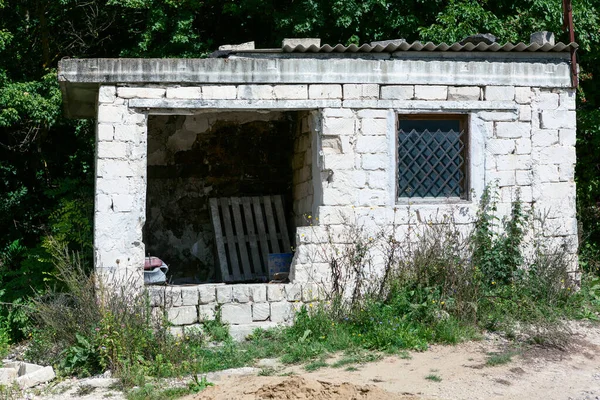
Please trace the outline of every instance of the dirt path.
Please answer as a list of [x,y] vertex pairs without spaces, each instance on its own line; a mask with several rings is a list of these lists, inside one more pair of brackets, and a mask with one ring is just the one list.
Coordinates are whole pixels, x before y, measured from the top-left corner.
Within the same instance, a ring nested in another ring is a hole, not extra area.
[[[464,399],[539,399],[600,400],[600,326],[582,323],[573,325],[572,346],[567,350],[533,348],[524,351],[522,355],[513,357],[510,363],[491,367],[485,365],[489,353],[505,350],[506,343],[492,339],[465,343],[455,346],[433,346],[429,351],[421,353],[411,353],[412,359],[388,357],[376,362],[358,366],[356,371],[328,368],[309,373],[300,367],[284,368],[280,373],[295,372],[293,377],[267,376],[225,377],[216,382],[216,386],[208,389],[199,395],[188,398],[197,400],[252,399],[312,399],[317,400],[344,399]],[[424,378],[433,374],[442,379],[439,383]]]

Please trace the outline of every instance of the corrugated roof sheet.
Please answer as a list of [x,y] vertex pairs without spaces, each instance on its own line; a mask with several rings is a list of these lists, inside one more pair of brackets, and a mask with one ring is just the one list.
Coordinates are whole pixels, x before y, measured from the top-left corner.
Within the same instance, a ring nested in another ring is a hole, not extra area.
[[339,44],[333,47],[327,44],[320,46],[313,45],[306,47],[301,45],[295,46],[283,46],[283,53],[389,53],[403,51],[453,52],[568,52],[572,49],[577,49],[578,45],[574,43],[565,44],[561,42],[554,44],[547,43],[543,45],[519,43],[517,44],[507,43],[503,45],[496,43],[490,44],[480,43],[476,45],[471,43],[464,44],[456,43],[449,45],[445,43],[439,44],[435,44],[431,42],[424,43],[417,41],[410,43],[405,42],[398,44],[389,44],[385,46],[380,45],[372,46],[368,44],[364,44],[360,46],[354,45],[346,46]]

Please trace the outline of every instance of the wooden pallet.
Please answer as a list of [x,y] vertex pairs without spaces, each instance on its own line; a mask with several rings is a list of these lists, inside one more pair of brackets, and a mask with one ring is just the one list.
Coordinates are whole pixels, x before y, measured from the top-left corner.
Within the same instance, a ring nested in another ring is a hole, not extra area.
[[216,241],[217,256],[224,282],[233,282],[248,281],[268,278],[268,253],[286,253],[291,251],[285,216],[283,208],[282,196],[272,196],[217,198],[209,199],[210,208]]

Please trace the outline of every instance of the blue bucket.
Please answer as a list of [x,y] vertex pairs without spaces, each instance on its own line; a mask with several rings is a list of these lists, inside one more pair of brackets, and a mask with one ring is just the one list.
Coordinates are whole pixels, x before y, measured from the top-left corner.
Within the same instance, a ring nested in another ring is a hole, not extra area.
[[273,279],[273,275],[277,273],[289,273],[292,260],[293,256],[293,253],[269,253],[268,256],[268,265],[269,279]]

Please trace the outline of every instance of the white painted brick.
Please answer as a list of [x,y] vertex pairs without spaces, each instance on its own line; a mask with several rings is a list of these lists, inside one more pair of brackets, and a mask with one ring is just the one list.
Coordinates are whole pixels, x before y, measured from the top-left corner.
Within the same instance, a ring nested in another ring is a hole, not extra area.
[[361,189],[363,190],[359,190],[358,197],[358,202],[360,206],[381,206],[386,204],[387,192],[383,190]]
[[336,188],[360,188],[366,186],[367,172],[360,170],[337,170],[332,177],[332,182],[331,187]]
[[117,87],[117,93],[118,97],[127,99],[136,98],[160,98],[165,97],[166,89],[162,88],[126,87]]
[[490,101],[515,101],[515,88],[512,86],[487,86],[485,89],[485,100]]
[[239,303],[248,303],[250,300],[250,291],[248,286],[246,285],[234,285],[232,291],[232,293],[233,301]]
[[387,138],[384,136],[360,136],[357,141],[356,146],[356,153],[383,153],[387,154],[388,146]]
[[252,304],[252,320],[255,321],[266,321],[270,316],[270,304],[266,302],[262,302],[264,303],[256,303]]
[[574,164],[576,160],[576,155],[574,147],[567,147],[558,146],[554,147],[541,148],[540,152],[540,160],[542,164],[551,164],[566,163],[570,163]]
[[510,154],[516,150],[516,144],[515,140],[509,139],[489,139],[486,144],[486,150],[491,154],[495,155],[499,155]]
[[539,165],[535,167],[536,179],[540,182],[559,182],[560,179],[558,167],[557,165]]
[[516,172],[516,181],[517,185],[522,186],[524,186],[531,185],[533,177],[532,175],[532,171],[520,170]]
[[388,110],[368,109],[362,109],[357,111],[357,116],[361,119],[387,119],[389,114]]
[[566,91],[561,91],[559,95],[560,100],[559,101],[559,109],[564,110],[575,110],[576,106],[576,98],[575,91],[573,90],[564,90]]
[[270,304],[271,308],[271,321],[279,323],[286,322],[293,320],[295,313],[291,303],[287,302],[279,302]]
[[371,170],[386,169],[389,163],[389,158],[387,154],[364,154],[362,157],[362,165],[363,169],[367,170]]
[[192,324],[198,322],[198,312],[196,306],[182,306],[180,307],[173,307],[168,309],[167,314],[167,318],[169,322],[176,326],[181,325],[187,325]]
[[285,290],[286,296],[287,301],[299,301],[301,300],[301,296],[302,286],[299,284],[289,284],[285,286]]
[[542,111],[540,117],[540,123],[542,129],[574,129],[576,125],[576,115],[575,111],[554,110],[552,111]]
[[285,295],[284,292],[284,285],[280,284],[271,284],[267,285],[267,300],[270,302],[277,302],[283,300]]
[[530,87],[516,87],[515,90],[515,101],[520,104],[530,104],[531,102],[532,96],[532,92]]
[[532,143],[533,147],[545,147],[554,145],[559,143],[559,134],[557,130],[532,130]]
[[478,117],[485,121],[516,121],[518,118],[518,114],[513,112],[497,111],[482,111],[477,114]]
[[387,172],[383,171],[373,171],[368,173],[368,184],[371,189],[383,189],[381,190],[387,189],[388,185],[388,176]]
[[516,140],[516,154],[522,155],[523,154],[530,154],[532,150],[532,142],[530,138],[522,138]]
[[529,137],[530,133],[531,125],[527,123],[515,122],[497,122],[496,125],[496,136],[499,138],[514,138]]
[[199,321],[210,321],[215,320],[216,314],[216,304],[204,304],[198,306],[198,309]]
[[142,133],[137,125],[116,125],[114,128],[114,140],[121,141],[131,141],[136,142],[140,140]]
[[448,88],[448,101],[460,101],[477,100],[481,100],[481,91],[480,87],[473,86],[471,87],[452,87],[452,86]]
[[114,138],[114,126],[111,124],[101,124],[97,125],[97,137],[98,141],[112,141]]
[[448,96],[448,86],[423,85],[417,85],[415,88],[414,98],[418,100],[446,100]]
[[343,99],[379,99],[379,85],[375,84],[343,84]]
[[381,99],[400,100],[409,100],[413,99],[414,95],[414,86],[410,85],[394,85],[390,86],[381,86]]
[[576,130],[574,129],[563,129],[559,130],[559,141],[562,146],[575,146],[576,142]]
[[291,100],[296,99],[308,99],[308,89],[307,85],[275,85],[274,88],[275,99],[282,99],[286,100],[287,99]]
[[102,85],[104,86],[100,86],[98,94],[98,103],[102,104],[103,103],[113,103],[116,99],[116,87],[114,86],[106,86]]
[[560,181],[563,181],[572,182],[574,179],[575,166],[572,164],[559,164],[559,177]]
[[355,134],[355,120],[352,118],[325,118],[323,121],[322,134],[326,136],[353,135]]
[[274,90],[272,85],[238,85],[238,99],[259,100],[269,100],[275,98]]
[[115,212],[128,212],[134,210],[134,205],[138,197],[133,195],[125,194],[116,194],[112,196],[112,205]]
[[342,85],[309,85],[309,99],[342,99]]
[[215,286],[209,285],[200,285],[198,286],[199,296],[199,303],[201,304],[205,304],[214,303],[216,300],[216,290]]
[[213,99],[236,99],[237,95],[237,87],[233,85],[208,85],[206,86],[202,86],[202,99],[210,100]]
[[232,287],[228,285],[224,286],[217,286],[216,289],[216,298],[218,303],[221,304],[230,303],[232,300]]
[[518,116],[520,121],[531,121],[532,119],[532,110],[530,105],[520,105],[519,108]]
[[354,117],[354,113],[352,109],[344,108],[325,108],[327,109],[323,109],[322,114],[324,118],[350,118],[350,119]]
[[122,123],[125,125],[145,125],[147,120],[147,114],[145,113],[131,112],[133,111],[129,109],[130,113],[125,115]]
[[181,289],[182,299],[183,305],[186,306],[197,305],[199,302],[199,295],[198,288],[196,287],[182,287]]
[[222,322],[235,325],[242,324],[247,324],[252,322],[252,312],[251,305],[248,303],[242,304],[230,303],[228,304],[223,304],[221,308],[221,316]]
[[179,99],[202,99],[202,89],[199,87],[173,87],[171,88],[167,88],[166,93],[166,98]]
[[388,123],[387,119],[379,118],[362,118],[361,121],[361,130],[364,135],[386,135],[388,128]]
[[505,155],[501,155],[496,157],[497,164],[497,168],[499,171],[512,170],[528,170],[531,168],[532,160],[531,155],[526,155],[509,154]]
[[487,178],[490,184],[491,183],[497,182],[499,187],[509,186],[513,186],[516,184],[515,173],[514,171],[491,171],[487,173]]
[[97,169],[96,173],[97,177],[109,178],[128,177],[137,175],[136,173],[136,169],[131,163],[127,161],[106,159],[99,159],[97,162]]
[[97,146],[97,158],[118,159],[123,159],[127,158],[127,145],[125,142],[115,141],[111,141],[107,142],[99,142]]
[[343,169],[348,170],[353,169],[355,165],[355,159],[353,154],[324,154],[323,161],[323,167],[326,169],[330,169],[334,171],[339,169]]
[[559,105],[559,95],[555,93],[543,92],[539,92],[536,97],[535,101],[537,109],[542,110],[556,110]]
[[98,114],[97,119],[98,123],[121,123],[126,113],[126,107],[121,106],[106,105],[102,104],[98,106]]

